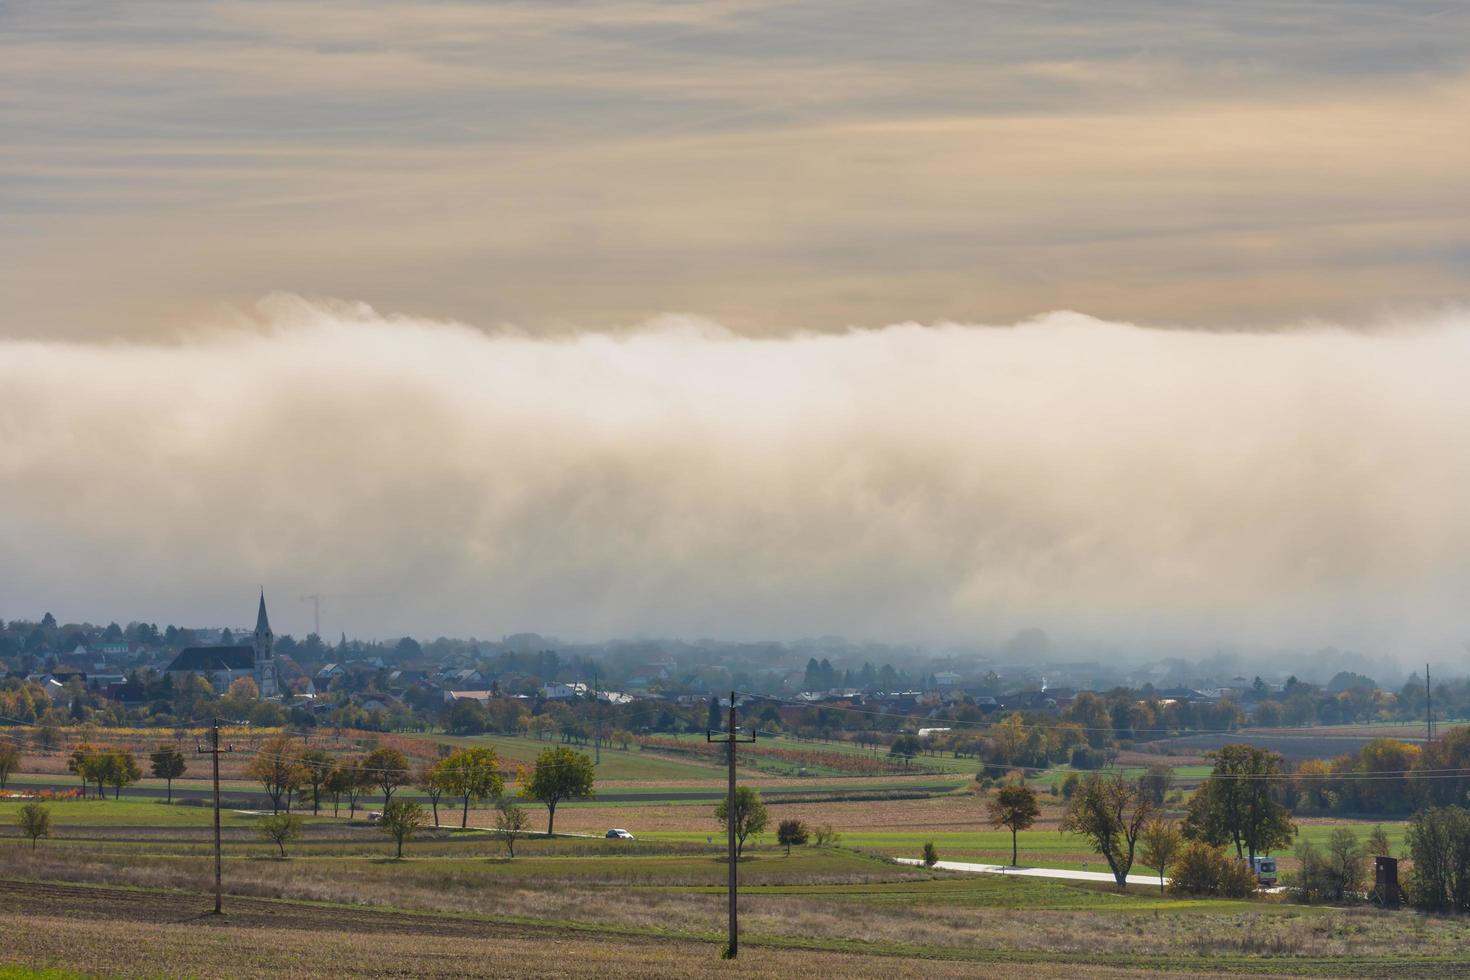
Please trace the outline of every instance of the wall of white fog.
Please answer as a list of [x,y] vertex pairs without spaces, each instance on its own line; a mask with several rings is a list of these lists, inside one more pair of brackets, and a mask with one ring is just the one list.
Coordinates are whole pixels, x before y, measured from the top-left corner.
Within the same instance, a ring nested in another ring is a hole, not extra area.
[[752,341],[696,320],[668,317],[631,332],[541,339],[274,295],[249,316],[220,320],[167,345],[0,342],[0,615],[245,624],[260,583],[274,599],[279,630],[305,633],[311,622],[300,593],[325,592],[324,633],[494,636],[523,629],[585,639],[626,634],[758,638],[838,633],[853,638],[994,642],[1036,624],[1061,645],[1342,645],[1411,662],[1459,652],[1470,626],[1470,318],[1459,314],[1362,333],[1318,327],[1249,334],[1142,329],[1063,312],[1011,327],[900,324],[873,331]]

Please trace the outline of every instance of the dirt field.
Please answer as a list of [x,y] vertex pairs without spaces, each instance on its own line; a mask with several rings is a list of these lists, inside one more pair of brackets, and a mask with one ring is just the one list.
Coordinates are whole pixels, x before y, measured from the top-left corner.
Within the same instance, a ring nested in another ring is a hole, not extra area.
[[[781,950],[746,944],[737,962],[719,960],[720,944],[573,932],[565,928],[491,924],[473,919],[320,906],[230,897],[224,918],[202,914],[211,908],[207,895],[149,892],[79,886],[0,882],[0,904],[6,908],[9,940],[0,951],[0,962],[119,976],[317,977],[327,973],[341,977],[499,977],[552,976],[578,978],[635,977],[877,977],[920,980],[1014,975],[1015,964],[919,960],[815,950]],[[1131,972],[1081,964],[1026,964],[1028,976],[1102,978],[1129,976]],[[1150,972],[1150,977],[1191,977],[1190,972]]]

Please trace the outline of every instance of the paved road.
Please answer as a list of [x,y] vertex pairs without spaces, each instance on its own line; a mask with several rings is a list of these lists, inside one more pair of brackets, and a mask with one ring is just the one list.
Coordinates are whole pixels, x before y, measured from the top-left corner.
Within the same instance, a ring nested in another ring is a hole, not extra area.
[[[960,872],[981,873],[1074,880],[1115,884],[1114,876],[1109,872],[1098,872],[1029,867],[1016,867],[987,864],[946,861],[941,860],[935,864],[935,868]],[[1129,874],[1127,884],[1157,887],[1160,882],[1158,876]],[[895,858],[896,862],[913,865],[922,865],[922,860],[910,858]],[[1170,881],[1166,876],[1163,883]]]

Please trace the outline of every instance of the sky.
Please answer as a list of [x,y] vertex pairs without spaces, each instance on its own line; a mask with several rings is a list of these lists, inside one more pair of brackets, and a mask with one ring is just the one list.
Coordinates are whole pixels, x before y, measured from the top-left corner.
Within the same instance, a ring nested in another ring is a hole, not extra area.
[[1470,313],[1470,5],[1450,2],[773,3],[78,3],[0,4],[0,615],[245,623],[256,586],[278,595],[282,630],[310,625],[298,593],[328,593],[324,626],[349,632],[780,637],[833,633],[881,639],[984,642],[1033,624],[1081,642],[1342,643],[1394,655],[1458,649],[1466,638],[1470,398],[1462,391]]

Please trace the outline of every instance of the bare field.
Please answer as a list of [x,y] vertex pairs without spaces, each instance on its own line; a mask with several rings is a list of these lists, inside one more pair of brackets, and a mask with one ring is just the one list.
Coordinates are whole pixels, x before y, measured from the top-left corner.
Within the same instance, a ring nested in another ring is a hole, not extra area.
[[[872,977],[920,980],[1014,975],[1015,964],[908,958],[811,949],[780,949],[747,942],[738,961],[721,961],[719,941],[634,937],[449,918],[234,899],[221,919],[199,914],[208,907],[205,896],[131,892],[2,883],[7,907],[25,909],[7,916],[13,940],[0,949],[0,962],[115,976],[317,977],[326,972],[343,977],[497,977],[552,976],[601,980],[609,976],[641,978],[789,977],[793,978]],[[1136,971],[1074,962],[1059,964],[1028,962],[1027,975],[1045,978],[1109,978],[1136,975]],[[1196,975],[1192,970],[1150,971],[1161,980]]]

